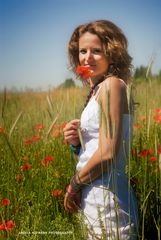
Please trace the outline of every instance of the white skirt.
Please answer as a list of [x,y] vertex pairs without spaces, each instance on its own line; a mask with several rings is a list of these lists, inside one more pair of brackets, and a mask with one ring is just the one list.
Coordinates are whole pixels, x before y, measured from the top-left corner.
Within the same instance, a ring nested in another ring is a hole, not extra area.
[[136,239],[137,234],[138,212],[137,204],[135,196],[133,190],[126,186],[128,186],[127,178],[118,174],[117,189],[114,194],[114,190],[107,184],[102,184],[102,179],[98,179],[93,182],[88,186],[85,186],[82,190],[81,211],[84,222],[87,227],[88,233],[88,239],[93,239],[124,240],[132,240]]

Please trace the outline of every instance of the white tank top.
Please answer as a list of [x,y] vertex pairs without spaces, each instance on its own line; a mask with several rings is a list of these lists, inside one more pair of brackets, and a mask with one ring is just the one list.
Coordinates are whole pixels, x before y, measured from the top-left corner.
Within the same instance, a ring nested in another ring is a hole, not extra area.
[[[81,131],[83,139],[84,147],[84,149],[81,148],[78,158],[78,163],[76,167],[77,171],[80,171],[86,164],[98,148],[99,135],[100,117],[100,107],[96,99],[96,95],[90,99],[90,100],[85,108],[82,113],[80,121],[81,121]],[[130,143],[132,132],[133,119],[133,115],[127,114],[123,114],[122,117],[122,138],[119,151],[116,162],[115,169],[116,170],[123,173],[125,172],[125,166],[127,162],[130,149]]]

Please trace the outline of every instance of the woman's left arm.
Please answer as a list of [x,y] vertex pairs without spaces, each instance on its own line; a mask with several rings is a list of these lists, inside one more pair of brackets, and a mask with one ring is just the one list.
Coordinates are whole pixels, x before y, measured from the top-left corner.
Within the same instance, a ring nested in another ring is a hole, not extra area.
[[89,183],[95,179],[102,174],[102,171],[108,171],[108,165],[109,161],[116,161],[116,157],[119,150],[122,133],[122,116],[124,112],[125,104],[127,102],[126,93],[126,87],[124,83],[118,79],[112,76],[108,85],[109,81],[105,80],[102,85],[99,95],[99,100],[101,111],[101,120],[99,132],[99,145],[96,151],[84,167],[79,173],[78,182],[85,183],[83,184]]

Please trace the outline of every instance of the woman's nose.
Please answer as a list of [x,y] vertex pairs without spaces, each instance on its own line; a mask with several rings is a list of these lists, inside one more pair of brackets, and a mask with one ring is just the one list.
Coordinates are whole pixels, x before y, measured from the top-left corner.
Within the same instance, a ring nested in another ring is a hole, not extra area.
[[87,59],[85,60],[89,60],[93,58],[92,52],[90,51],[89,50],[86,54],[85,58]]

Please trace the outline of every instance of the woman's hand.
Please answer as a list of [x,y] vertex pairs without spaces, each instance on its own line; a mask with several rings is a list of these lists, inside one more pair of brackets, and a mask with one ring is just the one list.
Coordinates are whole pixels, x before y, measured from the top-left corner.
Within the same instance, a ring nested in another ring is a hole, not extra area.
[[78,212],[79,208],[80,210],[81,198],[81,194],[80,190],[79,192],[74,192],[71,187],[70,184],[67,189],[67,191],[65,195],[64,202],[64,207],[66,211],[71,213]]
[[72,144],[72,145],[76,146],[80,144],[79,136],[78,135],[78,131],[77,131],[80,125],[80,121],[79,119],[75,119],[67,123],[63,130],[64,134],[64,138],[66,142],[67,141],[68,144]]

